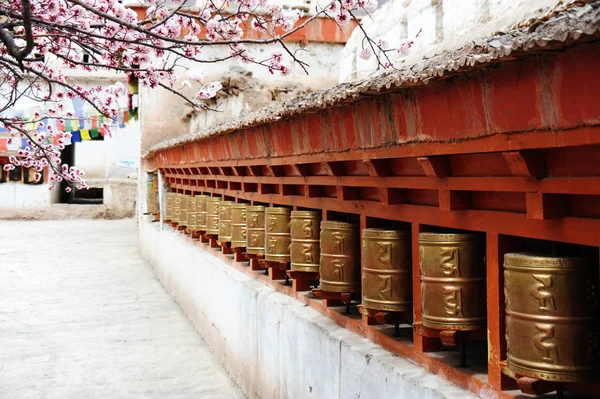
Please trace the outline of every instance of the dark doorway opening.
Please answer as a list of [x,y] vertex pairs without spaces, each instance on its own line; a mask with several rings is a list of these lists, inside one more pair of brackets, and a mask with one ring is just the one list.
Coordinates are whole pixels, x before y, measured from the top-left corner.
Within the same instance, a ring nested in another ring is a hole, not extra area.
[[103,204],[103,188],[93,187],[88,188],[90,189],[76,190],[73,191],[73,198],[71,202],[73,204]]
[[[71,166],[73,166],[75,162],[75,143],[70,145],[66,145],[61,154],[62,163]],[[73,199],[74,195],[73,191],[67,193],[66,189],[69,185],[65,180],[61,181],[59,186],[60,192],[60,196],[59,203],[71,203]]]

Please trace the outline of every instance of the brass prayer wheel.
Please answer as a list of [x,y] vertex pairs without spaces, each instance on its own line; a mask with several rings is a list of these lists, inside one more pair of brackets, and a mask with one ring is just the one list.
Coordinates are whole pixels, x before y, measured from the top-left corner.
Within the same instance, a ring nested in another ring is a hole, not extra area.
[[520,253],[507,253],[504,258],[504,285],[506,312],[507,361],[509,369],[518,374],[544,380],[566,382],[583,382],[600,378],[600,322],[597,259],[594,265],[582,258],[566,257],[549,257]]
[[246,252],[250,254],[264,254],[265,232],[265,206],[247,206],[246,211],[246,227],[247,229]]
[[168,192],[166,192],[166,212],[165,216],[166,220],[172,221],[173,219],[173,210],[174,196],[173,198],[174,193]]
[[186,226],[188,230],[196,230],[196,202],[195,197],[191,196],[188,196],[187,207],[187,217]]
[[269,261],[282,262],[286,262],[290,260],[290,246],[291,242],[290,229],[290,209],[282,207],[271,207],[265,209],[265,259]]
[[155,197],[154,182],[154,178],[152,174],[148,174],[147,177],[147,213],[155,213],[156,211],[156,202]]
[[420,253],[421,291],[422,318],[423,326],[440,330],[474,330],[486,327],[486,290],[484,253],[485,249],[482,243],[478,241],[476,235],[470,234],[456,234],[423,233],[419,234]]
[[291,211],[291,223],[290,227],[291,237],[290,257],[292,270],[312,272],[318,272],[320,264],[319,262],[320,252],[320,233],[321,211]]
[[184,194],[180,194],[179,216],[178,220],[178,224],[181,226],[186,226],[187,222],[187,208],[188,200],[189,196]]
[[211,235],[219,235],[219,205],[220,197],[208,197],[206,200],[206,210],[207,214],[206,221],[206,234]]
[[321,221],[320,242],[321,251],[320,260],[320,287],[323,291],[332,292],[360,292],[360,273],[359,252],[360,250],[358,226],[354,224],[334,221]]
[[367,309],[398,312],[412,310],[412,274],[411,251],[411,237],[409,233],[404,231],[373,229],[369,228],[362,231],[362,249],[361,253],[362,273],[362,303]]
[[231,201],[219,201],[219,233],[218,240],[221,242],[230,242],[232,238],[232,205],[235,204]]
[[205,231],[206,229],[207,206],[206,203],[208,196],[204,195],[197,195],[194,197],[196,204],[196,217],[195,230],[201,231]]
[[232,206],[232,234],[231,243],[232,248],[237,248],[246,247],[246,209],[247,205],[242,203],[234,203]]
[[177,223],[179,222],[180,212],[180,202],[181,194],[177,193],[173,193],[173,210],[172,217],[171,221]]

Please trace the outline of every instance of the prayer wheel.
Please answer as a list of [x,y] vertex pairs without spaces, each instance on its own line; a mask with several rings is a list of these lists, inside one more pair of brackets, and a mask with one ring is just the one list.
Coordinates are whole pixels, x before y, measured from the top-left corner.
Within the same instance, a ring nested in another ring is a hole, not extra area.
[[597,261],[593,264],[581,258],[567,257],[549,257],[520,253],[507,253],[504,258],[504,285],[506,312],[507,361],[509,369],[517,374],[550,381],[569,382],[579,382],[592,381],[600,378],[600,322]]
[[363,305],[368,309],[398,312],[412,310],[412,274],[411,251],[411,237],[409,233],[404,231],[373,229],[363,229],[362,234],[362,249],[361,253]]
[[187,208],[188,200],[189,196],[184,194],[180,194],[180,200],[179,213],[178,224],[181,226],[186,226],[187,222]]
[[211,235],[219,235],[219,205],[220,197],[208,197],[206,200],[206,210],[207,214],[206,219],[206,234]]
[[478,241],[476,236],[471,234],[452,234],[422,233],[419,235],[420,253],[421,290],[422,319],[423,326],[440,330],[474,330],[486,327],[486,290],[484,253],[486,248]]
[[181,194],[177,193],[173,193],[173,210],[172,217],[171,221],[177,223],[179,222],[180,212],[180,202],[181,204],[180,198]]
[[231,201],[219,201],[219,233],[218,240],[221,242],[231,242],[232,236],[232,205],[235,204]]
[[246,247],[246,209],[247,205],[242,203],[236,203],[232,205],[232,239],[231,237],[232,248],[239,248]]
[[166,220],[172,221],[173,219],[173,208],[174,196],[173,198],[174,193],[168,192],[166,192],[166,212],[165,216]]
[[246,244],[246,252],[250,254],[264,254],[265,232],[265,206],[247,206],[246,211],[246,225],[247,231],[246,235],[247,239]]
[[207,200],[208,196],[204,195],[197,195],[194,197],[196,204],[196,226],[195,230],[200,231],[206,231],[207,206]]
[[195,197],[191,196],[188,197],[187,206],[187,217],[186,226],[188,230],[192,231],[196,230],[196,202]]
[[265,259],[269,261],[280,262],[288,262],[290,259],[290,246],[291,242],[290,229],[290,209],[282,207],[273,207],[265,209],[265,222],[266,226],[265,239]]
[[357,225],[349,223],[333,221],[321,221],[320,242],[321,253],[320,258],[320,287],[323,291],[332,292],[360,292],[360,275],[359,252],[360,248],[359,239],[359,230]]
[[156,212],[156,205],[155,196],[154,183],[154,179],[152,174],[148,174],[147,177],[147,213],[151,213],[151,214]]
[[291,211],[291,225],[290,229],[291,235],[291,246],[290,250],[291,270],[311,272],[319,272],[320,242],[320,233],[321,211]]

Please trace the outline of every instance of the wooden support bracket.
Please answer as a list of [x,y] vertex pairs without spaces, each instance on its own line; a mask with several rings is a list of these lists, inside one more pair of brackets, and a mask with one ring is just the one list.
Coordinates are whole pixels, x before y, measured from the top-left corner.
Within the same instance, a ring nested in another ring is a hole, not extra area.
[[502,154],[514,176],[532,177],[539,178],[546,176],[545,160],[543,154],[538,151],[512,151],[508,152],[503,152]]
[[448,177],[452,175],[450,164],[448,158],[445,156],[439,156],[435,157],[418,157],[417,160],[421,166],[426,176],[429,177],[443,178]]
[[308,165],[304,164],[291,164],[292,169],[296,172],[295,173],[301,176],[305,177],[309,175],[309,169]]
[[327,172],[329,176],[342,176],[344,172],[343,163],[344,162],[322,162],[322,165]]
[[370,160],[363,160],[364,165],[367,167],[370,176],[375,177],[384,177],[389,176],[390,172],[389,161],[384,159],[372,159]]

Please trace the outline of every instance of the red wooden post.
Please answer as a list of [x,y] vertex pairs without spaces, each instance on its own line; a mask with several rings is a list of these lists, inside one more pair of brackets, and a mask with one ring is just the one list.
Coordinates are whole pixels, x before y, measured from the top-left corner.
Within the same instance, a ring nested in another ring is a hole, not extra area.
[[501,235],[489,232],[486,235],[486,264],[488,337],[488,372],[489,382],[492,387],[498,390],[516,389],[516,382],[502,373],[502,367],[500,362],[506,360],[505,315],[504,281],[503,274],[503,261],[505,253],[519,250],[518,245],[512,237]]

